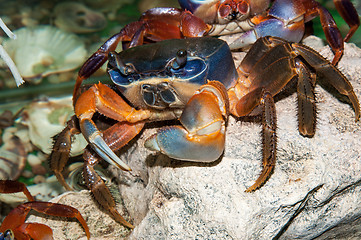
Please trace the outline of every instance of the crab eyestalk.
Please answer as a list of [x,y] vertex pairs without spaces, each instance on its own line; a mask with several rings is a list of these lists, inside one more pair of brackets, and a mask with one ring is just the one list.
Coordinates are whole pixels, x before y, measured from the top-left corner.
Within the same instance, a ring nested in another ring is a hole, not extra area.
[[178,69],[184,67],[187,62],[187,51],[185,50],[179,50],[177,53],[175,60],[172,63],[172,68],[174,69]]
[[116,52],[112,51],[113,52],[110,52],[108,57],[109,61],[108,66],[112,69],[118,69],[122,74],[127,76],[128,75],[136,71],[134,69],[131,65],[124,64],[122,60],[120,58]]
[[15,238],[15,236],[12,230],[10,229],[7,230],[3,232],[5,233],[0,232],[0,239],[3,240],[14,240]]

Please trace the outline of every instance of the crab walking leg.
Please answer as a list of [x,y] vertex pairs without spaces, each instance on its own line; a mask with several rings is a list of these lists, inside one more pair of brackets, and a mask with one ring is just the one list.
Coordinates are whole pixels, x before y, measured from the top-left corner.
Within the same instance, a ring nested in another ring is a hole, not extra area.
[[225,123],[224,116],[226,116],[228,100],[224,86],[215,82],[210,82],[206,85],[202,86],[188,102],[180,118],[181,126],[166,127],[159,130],[156,134],[152,136],[145,142],[145,146],[151,150],[158,151],[172,158],[183,160],[202,162],[210,162],[218,159],[223,152],[225,140]]
[[86,184],[91,191],[94,197],[97,201],[105,210],[109,212],[116,221],[129,228],[134,228],[134,226],[125,220],[116,209],[116,204],[114,199],[109,189],[101,178],[96,172],[93,168],[99,163],[99,159],[100,160],[92,149],[86,149],[83,156],[87,161],[85,162],[83,175],[85,180]]
[[349,0],[335,0],[333,1],[335,5],[337,10],[348,25],[350,29],[344,40],[346,42],[351,38],[358,28],[360,24],[360,19],[358,15],[357,11],[353,5]]
[[334,59],[333,57],[332,63],[333,65],[337,65],[343,54],[344,48],[344,44],[343,39],[341,33],[338,28],[335,21],[329,11],[323,7],[319,4],[317,10],[320,16],[320,18],[321,24],[327,40],[334,54]]
[[299,71],[297,86],[298,116],[299,132],[304,136],[313,137],[315,133],[316,125],[316,109],[315,92],[314,92],[316,81],[316,74],[310,73],[304,63],[297,59],[296,64],[298,67],[298,73]]
[[142,23],[137,22],[128,25],[130,26],[124,28],[118,33],[109,38],[96,52],[91,55],[83,65],[79,71],[76,81],[73,93],[73,104],[75,104],[75,101],[82,83],[86,78],[88,78],[95,72],[107,61],[109,52],[114,51],[118,45],[120,41],[131,40],[132,32],[136,29],[140,28],[141,24]]
[[0,180],[0,193],[12,193],[23,192],[26,196],[28,199],[28,201],[34,201],[34,197],[32,196],[27,188],[24,183],[19,182],[11,180]]
[[[11,211],[4,220],[0,228],[0,233],[8,229],[15,229],[24,223],[27,216],[30,210],[34,210],[38,212],[53,216],[65,217],[70,218],[76,218],[80,222],[86,233],[88,239],[90,238],[90,234],[89,229],[84,219],[78,210],[72,207],[66,205],[47,202],[33,201],[22,204]],[[30,230],[28,234],[35,239],[40,239],[36,238],[37,230],[34,232]],[[52,235],[49,236],[47,232],[45,237],[51,237]]]
[[68,161],[71,149],[72,139],[73,135],[81,133],[80,132],[77,119],[75,116],[68,121],[66,126],[63,131],[54,137],[54,142],[53,149],[49,158],[49,164],[50,168],[54,173],[61,185],[64,186],[67,191],[71,191],[72,189],[66,182],[62,173]]
[[332,64],[311,48],[297,43],[289,43],[279,38],[271,37],[266,37],[257,41],[253,46],[238,68],[240,78],[237,84],[228,90],[231,106],[230,112],[234,115],[240,117],[251,113],[256,107],[260,105],[264,107],[263,116],[264,122],[266,123],[263,127],[263,169],[260,176],[254,185],[245,191],[253,191],[260,187],[265,183],[272,172],[275,163],[276,141],[276,118],[274,108],[274,103],[269,99],[284,89],[289,82],[294,79],[298,80],[297,85],[299,116],[299,130],[302,135],[312,137],[315,132],[316,114],[315,95],[314,90],[316,82],[316,77],[322,78],[340,93],[348,97],[354,109],[356,121],[360,118],[360,108],[358,99],[350,83],[342,73]]
[[246,192],[250,192],[254,191],[262,186],[268,179],[271,175],[274,169],[276,160],[277,142],[277,138],[276,133],[277,123],[275,105],[273,97],[269,92],[263,94],[261,101],[263,106],[263,113],[262,115],[263,121],[262,127],[263,149],[262,154],[263,152],[263,168],[260,175],[252,186],[246,189]]
[[355,112],[355,120],[358,121],[360,117],[360,108],[359,101],[355,93],[351,84],[348,80],[334,65],[329,63],[329,61],[320,55],[314,50],[304,45],[296,43],[291,44],[291,46],[294,50],[294,53],[302,57],[315,71],[318,76],[325,80],[327,84],[329,84],[336,89],[339,93],[348,97],[352,105]]
[[31,239],[42,240],[52,240],[53,238],[53,233],[52,229],[48,226],[43,224],[37,223],[25,223],[21,225],[14,231],[14,235],[20,237],[18,236],[23,236],[23,238],[19,237],[21,238],[18,240],[24,239],[28,239],[29,235]]

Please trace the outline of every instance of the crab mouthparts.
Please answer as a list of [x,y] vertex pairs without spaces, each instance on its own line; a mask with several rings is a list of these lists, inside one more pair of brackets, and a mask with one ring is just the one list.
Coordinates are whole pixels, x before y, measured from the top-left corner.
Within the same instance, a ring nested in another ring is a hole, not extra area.
[[175,93],[173,89],[171,88],[167,82],[163,82],[155,85],[151,84],[144,84],[141,86],[141,90],[143,97],[144,102],[149,106],[153,108],[162,109],[169,107],[172,103],[176,102],[177,98]]

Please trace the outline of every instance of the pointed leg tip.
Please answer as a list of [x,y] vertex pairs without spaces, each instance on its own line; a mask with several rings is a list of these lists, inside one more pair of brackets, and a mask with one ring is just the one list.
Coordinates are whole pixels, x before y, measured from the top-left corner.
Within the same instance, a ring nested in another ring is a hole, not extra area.
[[129,227],[127,228],[133,229],[136,227],[128,222],[125,222],[127,223],[123,225],[127,227]]
[[246,189],[245,192],[249,193],[253,192],[259,188],[261,186],[257,186],[253,185],[252,186]]

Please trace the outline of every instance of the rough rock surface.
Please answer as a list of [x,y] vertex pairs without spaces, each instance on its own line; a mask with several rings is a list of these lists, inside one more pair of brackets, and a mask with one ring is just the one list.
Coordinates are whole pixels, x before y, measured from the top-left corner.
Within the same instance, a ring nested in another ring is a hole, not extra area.
[[[161,155],[153,155],[143,148],[144,137],[154,130],[145,130],[140,138],[122,156],[134,170],[131,174],[114,169],[110,169],[118,179],[120,195],[122,199],[119,209],[137,226],[130,233],[99,210],[86,192],[66,194],[60,197],[62,203],[70,197],[69,204],[79,209],[89,224],[93,239],[99,238],[118,239],[122,236],[132,239],[357,239],[361,238],[361,173],[361,122],[355,122],[355,115],[351,106],[317,85],[317,128],[314,138],[304,138],[298,133],[296,94],[294,93],[277,101],[276,105],[278,122],[278,147],[276,167],[274,173],[265,185],[255,192],[247,193],[243,191],[253,184],[261,170],[261,126],[258,118],[237,120],[230,118],[227,131],[226,148],[224,155],[220,160],[209,164],[176,161]],[[351,44],[345,44],[345,54],[338,66],[353,85],[357,96],[361,99],[361,50]],[[56,239],[73,239],[85,235],[78,224],[56,219],[56,224],[53,219],[45,222],[53,228]],[[323,55],[331,59],[332,55],[328,47],[320,47],[317,43],[315,48]],[[44,218],[36,218],[37,223]],[[78,232],[79,236],[69,235]],[[78,228],[73,231],[70,227]]]

